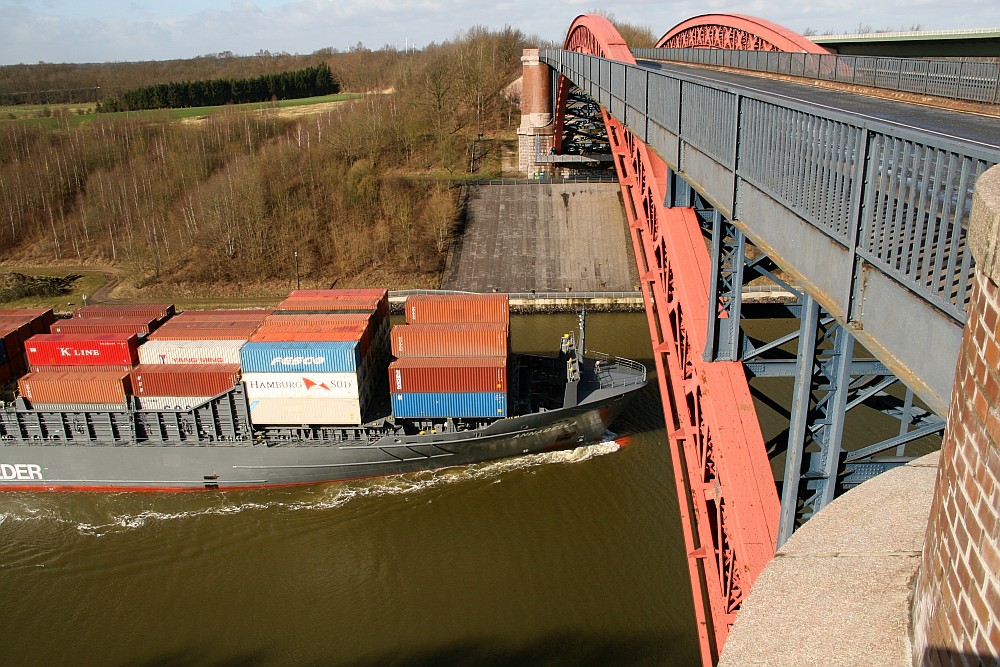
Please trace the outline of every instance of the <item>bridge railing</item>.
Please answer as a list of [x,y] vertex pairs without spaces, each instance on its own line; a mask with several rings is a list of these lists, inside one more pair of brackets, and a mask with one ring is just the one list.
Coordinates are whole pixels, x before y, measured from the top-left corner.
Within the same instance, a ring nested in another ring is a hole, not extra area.
[[[730,220],[752,220],[751,238],[796,277],[837,318],[868,332],[901,360],[902,366],[927,379],[932,388],[928,398],[935,408],[946,408],[973,271],[966,235],[975,180],[1000,159],[997,146],[983,145],[805,104],[753,89],[713,83],[677,72],[663,72],[575,52],[544,49],[540,59],[571,80],[617,118]],[[918,354],[912,336],[915,330],[942,350],[940,355]],[[910,329],[885,321],[894,318],[912,318]],[[918,305],[908,307],[915,294]]]
[[717,66],[830,81],[979,103],[1000,104],[1000,62],[981,60],[956,60],[901,58],[874,56],[851,56],[847,55],[692,48],[631,49],[636,59],[659,60]]

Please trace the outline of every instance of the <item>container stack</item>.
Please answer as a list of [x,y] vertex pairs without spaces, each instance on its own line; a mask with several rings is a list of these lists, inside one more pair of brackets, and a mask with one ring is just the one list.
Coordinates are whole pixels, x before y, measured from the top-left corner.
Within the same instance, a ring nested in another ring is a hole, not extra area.
[[384,370],[388,347],[388,294],[386,290],[300,290],[291,294],[264,322],[241,350],[241,361],[252,421],[257,424],[287,425],[344,424],[360,425],[375,391],[377,379]]
[[241,349],[269,314],[271,310],[193,310],[175,315],[157,329],[139,349],[139,365],[131,373],[132,386],[141,410],[188,410],[230,389],[239,381]]
[[0,309],[0,387],[22,376],[29,369],[24,349],[24,344],[33,334],[49,333],[49,327],[56,321],[52,309]]
[[494,418],[507,416],[507,383],[509,352],[509,302],[506,294],[421,295],[408,297],[405,305],[406,324],[393,327],[390,336],[394,361],[388,366],[393,415],[398,418]]

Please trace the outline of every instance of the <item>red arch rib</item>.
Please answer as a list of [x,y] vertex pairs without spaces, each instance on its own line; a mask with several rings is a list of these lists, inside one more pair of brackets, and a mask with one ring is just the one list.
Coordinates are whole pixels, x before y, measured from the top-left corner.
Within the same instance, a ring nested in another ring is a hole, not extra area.
[[830,52],[804,37],[775,23],[754,16],[735,14],[706,14],[693,17],[680,23],[666,33],[655,45],[659,48],[712,48],[746,50],[758,50],[826,54]]

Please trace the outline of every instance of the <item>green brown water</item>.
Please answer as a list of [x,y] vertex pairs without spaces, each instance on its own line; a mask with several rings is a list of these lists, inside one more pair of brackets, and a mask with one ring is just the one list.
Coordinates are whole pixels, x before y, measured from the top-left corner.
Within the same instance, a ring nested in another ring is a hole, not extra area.
[[[616,425],[615,432],[632,437],[629,445],[601,444],[579,450],[409,476],[293,489],[244,492],[173,494],[0,493],[1,665],[342,665],[358,667],[389,665],[692,665],[698,658],[690,589],[655,379]],[[587,347],[652,363],[644,314],[591,315],[588,320]],[[512,321],[512,337],[520,350],[551,351],[561,333],[575,328],[573,316],[528,316]]]

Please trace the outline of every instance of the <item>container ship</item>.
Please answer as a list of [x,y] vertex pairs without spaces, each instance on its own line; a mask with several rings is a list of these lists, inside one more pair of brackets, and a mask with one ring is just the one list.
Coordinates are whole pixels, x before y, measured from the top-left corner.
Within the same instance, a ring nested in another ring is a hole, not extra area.
[[562,336],[548,356],[511,353],[508,299],[504,294],[427,294],[407,297],[404,323],[390,326],[387,290],[295,290],[274,309],[177,311],[171,304],[85,306],[58,320],[50,309],[0,310],[0,490],[210,490],[297,485],[415,472],[579,446],[600,440],[635,392],[646,384],[646,369],[635,361],[583,351],[584,327]]

